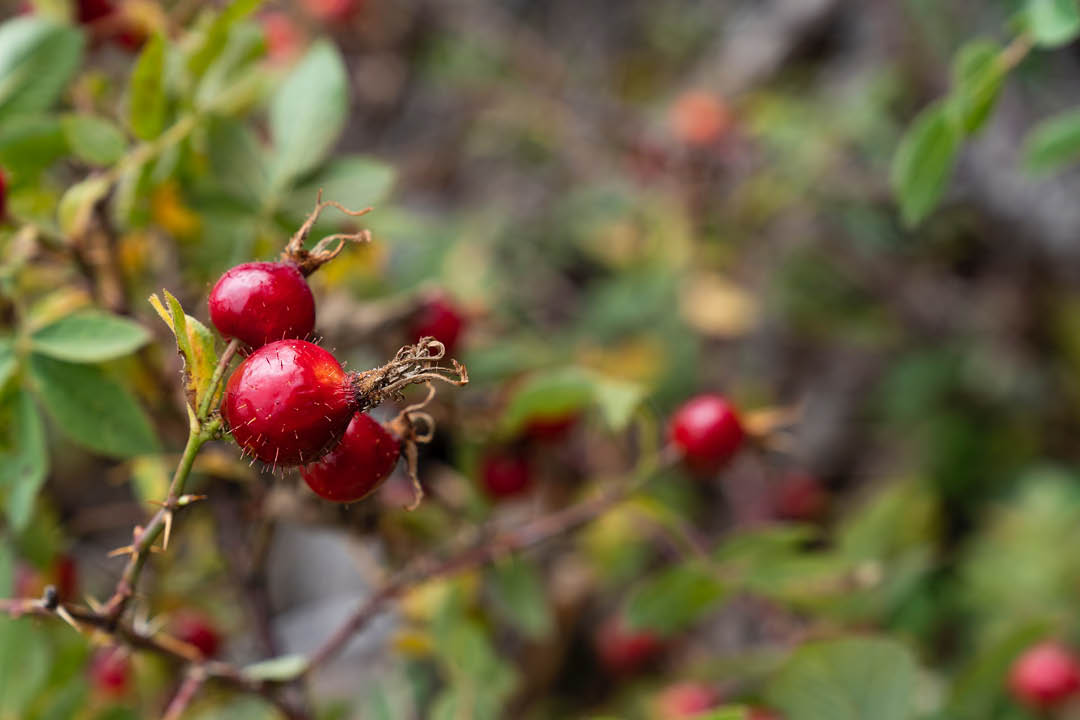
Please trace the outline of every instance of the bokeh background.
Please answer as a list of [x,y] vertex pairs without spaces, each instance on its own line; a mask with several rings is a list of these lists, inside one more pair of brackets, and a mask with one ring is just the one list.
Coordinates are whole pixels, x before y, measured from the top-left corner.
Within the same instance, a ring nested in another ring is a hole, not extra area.
[[[0,594],[35,597],[52,582],[74,602],[107,597],[124,563],[107,557],[160,500],[187,427],[172,336],[145,299],[165,288],[204,323],[206,294],[221,271],[241,261],[274,258],[323,190],[326,198],[375,211],[356,222],[328,211],[322,233],[370,227],[374,236],[313,276],[321,341],[352,368],[375,367],[432,322],[471,371],[470,387],[439,391],[436,440],[420,454],[428,501],[413,514],[399,510],[409,486],[401,468],[375,497],[344,508],[317,500],[292,473],[251,466],[223,441],[197,463],[193,489],[209,496],[181,519],[168,552],[154,557],[135,606],[140,623],[162,628],[196,612],[222,635],[222,656],[240,664],[312,649],[388,571],[487,522],[522,523],[629,477],[675,407],[699,391],[721,392],[766,432],[720,474],[704,481],[673,467],[580,533],[412,591],[313,679],[307,694],[319,718],[662,718],[664,690],[688,682],[711,693],[708,705],[742,705],[796,720],[1038,718],[1007,695],[1006,669],[1023,647],[1047,637],[1080,641],[1080,493],[1076,473],[1080,401],[1080,176],[1070,170],[1034,178],[1019,155],[1028,128],[1079,100],[1077,45],[1034,51],[1012,73],[984,130],[963,148],[940,208],[917,227],[904,223],[888,179],[891,159],[914,114],[949,88],[953,52],[977,36],[1007,43],[1019,0],[314,0],[266,4],[217,32],[218,3],[117,1],[95,16],[97,3],[0,3],[4,19],[56,18],[68,28],[28,66],[10,25],[0,26],[0,142],[8,206],[0,234],[0,335],[18,339],[89,305],[139,322],[154,338],[135,352],[58,381],[61,395],[92,386],[106,405],[65,411],[24,354],[2,367],[6,467],[17,469],[30,443],[26,411],[44,419],[46,456],[28,497],[13,469],[0,482]],[[0,718],[158,718],[177,680],[169,666],[137,654],[125,683],[104,684],[93,662],[107,638],[83,638],[60,622],[0,623]],[[627,617],[653,632],[659,649],[628,670],[604,661],[602,629]],[[188,711],[191,718],[278,718],[265,702],[210,688]],[[132,110],[133,68],[148,66],[147,42],[159,43],[162,104]],[[189,115],[194,127],[135,164],[129,155]],[[511,498],[496,497],[487,483],[494,460],[526,488]],[[88,201],[66,189],[113,169],[110,187]],[[36,78],[22,96],[3,88],[17,67]],[[119,440],[93,423],[124,406]],[[70,116],[103,118],[120,134],[68,121]]]

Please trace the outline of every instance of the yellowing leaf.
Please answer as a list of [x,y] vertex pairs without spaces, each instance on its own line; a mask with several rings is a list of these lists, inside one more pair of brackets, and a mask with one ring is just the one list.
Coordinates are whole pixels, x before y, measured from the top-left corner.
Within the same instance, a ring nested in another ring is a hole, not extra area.
[[218,356],[214,343],[214,335],[209,329],[195,318],[185,314],[178,300],[169,291],[163,291],[168,305],[168,310],[155,293],[148,300],[159,315],[173,331],[181,355],[185,361],[185,385],[189,401],[193,408],[197,408],[215,370],[218,360]]
[[157,187],[153,192],[151,199],[151,213],[154,222],[176,237],[185,238],[194,235],[200,227],[199,217],[184,204],[176,184],[172,182],[167,182]]
[[434,644],[430,634],[417,629],[403,629],[396,633],[393,639],[393,645],[396,651],[412,657],[426,657],[432,655]]
[[687,324],[704,335],[723,338],[738,337],[748,332],[758,322],[759,310],[757,301],[743,289],[717,274],[700,273],[686,283],[680,297],[680,312]]

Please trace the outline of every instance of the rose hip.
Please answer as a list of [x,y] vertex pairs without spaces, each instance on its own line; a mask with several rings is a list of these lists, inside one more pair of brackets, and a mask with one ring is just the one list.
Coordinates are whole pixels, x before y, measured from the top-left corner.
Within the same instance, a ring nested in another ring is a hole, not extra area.
[[719,697],[716,691],[706,685],[696,682],[685,682],[670,686],[661,692],[657,697],[655,703],[658,720],[681,720],[694,717],[715,707],[719,702]]
[[301,271],[294,264],[278,262],[252,262],[236,266],[225,272],[212,289],[208,302],[211,321],[223,336],[238,339],[252,347],[258,347],[277,340],[308,337],[312,332],[315,324],[315,302],[309,286]]
[[483,459],[480,473],[483,486],[488,495],[494,499],[501,499],[518,495],[526,491],[531,486],[531,472],[528,462],[523,456],[503,451],[489,455]]
[[378,488],[394,469],[400,454],[400,442],[367,413],[355,413],[340,442],[320,460],[304,467],[301,472],[303,478],[313,492],[326,499],[337,502],[355,502],[365,497]]
[[1010,691],[1020,703],[1039,710],[1048,710],[1060,705],[1080,688],[1080,662],[1070,650],[1055,642],[1047,641],[1029,648],[1015,660],[1009,673],[1008,684]]
[[413,320],[411,327],[411,334],[415,342],[424,337],[433,337],[443,343],[448,355],[453,352],[465,328],[466,321],[463,312],[446,297],[438,296],[428,301],[417,313]]
[[716,394],[703,394],[693,398],[680,407],[671,417],[668,432],[670,442],[679,450],[686,465],[695,473],[708,474],[719,470],[733,457],[742,445],[744,433],[735,410],[724,397]]
[[235,440],[245,452],[264,462],[279,465],[297,465],[316,460],[340,437],[348,425],[354,408],[347,375],[332,354],[315,344],[301,340],[283,340],[262,346],[245,359],[229,378],[223,398],[223,414]]
[[184,642],[197,648],[204,658],[212,658],[217,656],[221,646],[222,640],[220,635],[210,620],[203,614],[189,611],[178,615],[173,622],[174,632],[177,638]]
[[657,658],[664,649],[664,644],[661,638],[648,630],[634,630],[627,627],[625,620],[619,615],[604,624],[597,633],[594,642],[598,658],[606,670],[613,675],[621,675],[633,673],[641,669]]
[[92,656],[89,669],[90,676],[94,686],[102,693],[109,696],[116,697],[124,695],[129,687],[132,669],[130,659],[126,651],[122,648],[115,646],[100,650]]

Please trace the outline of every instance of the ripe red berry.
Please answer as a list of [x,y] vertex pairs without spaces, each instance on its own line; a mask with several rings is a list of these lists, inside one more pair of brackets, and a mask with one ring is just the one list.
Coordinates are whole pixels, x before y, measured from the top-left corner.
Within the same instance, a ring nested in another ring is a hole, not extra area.
[[318,459],[346,429],[352,414],[353,404],[347,375],[332,354],[315,344],[301,340],[283,340],[260,347],[241,363],[229,378],[223,398],[223,414],[235,440],[245,452],[267,463],[278,465],[298,465]]
[[806,473],[791,473],[774,490],[773,503],[776,516],[782,519],[798,521],[814,521],[820,519],[827,509],[829,499],[827,491],[815,477]]
[[303,41],[302,35],[291,17],[284,12],[276,11],[270,11],[262,15],[260,20],[266,40],[267,56],[272,63],[287,63],[299,54]]
[[296,265],[276,262],[252,262],[239,265],[225,272],[212,289],[208,302],[211,321],[221,334],[228,338],[237,338],[251,347],[258,347],[277,340],[308,337],[312,332],[315,324],[315,302],[306,280]]
[[362,4],[362,0],[302,0],[302,4],[309,14],[320,21],[328,23],[346,21],[359,9]]
[[625,620],[619,615],[604,624],[597,633],[594,643],[599,660],[605,669],[613,675],[629,674],[641,669],[657,658],[664,649],[664,644],[661,638],[647,630],[633,630],[626,626]]
[[173,630],[176,638],[197,648],[204,658],[212,658],[217,656],[221,647],[222,639],[210,619],[201,613],[190,611],[179,614],[173,621]]
[[715,707],[719,702],[719,697],[715,690],[708,686],[697,682],[686,682],[669,686],[658,695],[655,701],[657,720],[681,720],[694,717]]
[[111,15],[116,10],[112,0],[77,0],[77,21],[81,24],[89,24]]
[[91,658],[89,672],[94,687],[103,694],[114,697],[123,695],[128,689],[132,670],[130,658],[123,648],[114,646],[97,651]]
[[319,496],[335,502],[355,502],[365,497],[378,488],[394,469],[400,454],[400,443],[381,425],[366,413],[355,413],[339,444],[319,460],[302,468],[302,477],[311,489]]
[[702,394],[693,398],[680,407],[671,417],[669,425],[669,440],[678,448],[687,466],[695,472],[706,474],[717,471],[734,456],[743,442],[744,432],[735,411],[725,398],[716,394]]
[[481,479],[484,489],[491,498],[496,499],[508,498],[523,493],[530,487],[532,479],[529,464],[523,456],[506,452],[500,452],[491,454],[484,458],[481,468]]
[[465,328],[466,322],[463,312],[445,297],[439,296],[428,301],[417,313],[411,325],[411,334],[415,342],[423,337],[433,337],[444,344],[447,354],[452,354]]
[[1047,710],[1056,707],[1080,689],[1080,663],[1071,651],[1056,642],[1048,641],[1029,648],[1015,660],[1009,674],[1008,685],[1013,695],[1020,703],[1036,709]]
[[692,146],[706,146],[715,142],[727,132],[731,125],[731,118],[728,108],[715,96],[705,91],[689,91],[680,96],[671,111],[671,121],[676,136],[685,143]]
[[568,414],[549,416],[540,416],[532,418],[526,422],[523,432],[530,440],[547,443],[559,441],[566,437],[580,417],[577,413]]

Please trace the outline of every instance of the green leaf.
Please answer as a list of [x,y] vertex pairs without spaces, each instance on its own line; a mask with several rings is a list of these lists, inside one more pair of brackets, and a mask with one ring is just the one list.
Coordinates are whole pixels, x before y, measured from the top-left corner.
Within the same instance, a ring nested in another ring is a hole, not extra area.
[[228,118],[215,118],[209,125],[207,139],[209,159],[214,178],[227,192],[237,198],[248,200],[255,206],[264,197],[268,184],[268,174],[266,154],[254,132],[247,124]]
[[544,584],[539,572],[533,564],[521,557],[511,557],[494,566],[492,589],[496,606],[518,629],[531,638],[541,638],[550,634],[553,628],[553,622],[550,612]]
[[169,291],[163,291],[168,305],[168,311],[155,294],[149,300],[154,309],[170,328],[176,338],[179,351],[185,362],[186,391],[193,406],[198,407],[204,394],[208,387],[218,361],[214,335],[208,328],[195,318],[185,314],[178,300]]
[[917,668],[912,654],[906,647],[892,640],[872,638],[850,638],[806,645],[798,649],[769,685],[765,694],[771,705],[782,711],[788,720],[906,720],[913,715]]
[[331,160],[326,167],[290,195],[295,199],[295,211],[303,217],[310,211],[317,193],[321,188],[324,199],[337,201],[350,208],[358,208],[368,205],[376,205],[388,195],[395,178],[395,171],[391,166],[374,159],[360,155],[346,155]]
[[1027,168],[1034,173],[1047,174],[1080,159],[1080,110],[1073,110],[1052,117],[1042,122],[1029,132],[1024,142],[1023,154]]
[[620,432],[625,429],[633,418],[635,412],[640,406],[646,395],[645,388],[639,384],[604,378],[596,377],[594,385],[594,399],[609,429],[615,432]]
[[500,423],[504,433],[515,434],[531,420],[559,419],[579,412],[593,402],[595,381],[589,372],[577,367],[568,367],[532,374],[515,392],[503,413]]
[[138,138],[146,140],[156,138],[164,129],[166,106],[165,77],[166,41],[160,34],[156,34],[145,44],[133,69],[128,86],[128,121],[133,132]]
[[51,649],[47,636],[26,619],[15,620],[0,616],[0,718],[27,718],[29,706],[36,698],[48,679],[51,657]]
[[101,454],[120,458],[155,452],[158,446],[152,426],[132,395],[123,387],[96,367],[69,363],[34,354],[29,363],[35,391],[42,403],[61,431],[76,443]]
[[1080,33],[1080,8],[1076,0],[1027,0],[1024,12],[1024,20],[1027,28],[1038,45],[1051,48],[1062,46],[1075,40]]
[[0,337],[0,391],[2,391],[7,382],[14,374],[17,368],[17,358],[13,338],[7,337]]
[[32,517],[36,497],[46,477],[48,464],[44,425],[39,412],[30,394],[23,389],[13,395],[15,420],[11,425],[10,452],[0,453],[0,493],[6,500],[6,515],[13,529],[17,532],[24,530]]
[[300,675],[306,670],[308,662],[307,657],[302,654],[289,654],[246,666],[243,671],[246,676],[258,680],[282,682],[294,679]]
[[92,176],[70,187],[61,198],[57,212],[58,216],[58,223],[62,232],[69,236],[80,236],[85,232],[92,216],[95,205],[106,196],[109,190],[109,183],[106,178],[98,176]]
[[693,716],[693,720],[746,720],[750,717],[747,709],[743,707],[729,707],[710,710]]
[[319,41],[313,45],[302,60],[292,71],[272,98],[269,116],[270,129],[275,154],[271,171],[272,184],[275,189],[282,189],[293,179],[313,169],[322,162],[344,127],[348,106],[348,79],[344,62],[335,46],[326,41]]
[[197,107],[230,112],[224,108],[233,106],[242,98],[233,96],[237,93],[242,96],[250,92],[249,85],[254,82],[253,88],[261,87],[264,71],[253,63],[265,54],[265,38],[261,27],[252,23],[237,23],[230,28],[223,48],[202,79],[196,92],[195,103]]
[[26,114],[40,112],[51,107],[59,97],[80,65],[84,40],[81,33],[74,29],[32,15],[17,18],[0,25],[0,121],[16,114]]
[[113,164],[123,156],[127,148],[127,141],[122,131],[106,119],[87,114],[65,115],[61,121],[63,131],[68,144],[74,154],[88,164],[96,166],[105,166]]
[[905,223],[910,226],[918,225],[936,207],[950,177],[960,143],[960,134],[957,126],[950,118],[947,105],[938,102],[925,109],[916,119],[903,138],[894,156],[890,176],[892,187],[898,198]]
[[150,335],[142,326],[124,317],[95,310],[89,310],[70,314],[35,332],[31,337],[32,346],[35,351],[57,359],[80,363],[95,363],[129,354],[149,341]]
[[208,28],[203,32],[197,47],[188,59],[188,70],[194,78],[200,78],[225,49],[229,32],[233,25],[252,13],[261,4],[261,0],[235,0],[211,21]]
[[23,176],[30,176],[48,167],[67,154],[68,150],[59,118],[39,115],[15,117],[5,121],[0,129],[0,165]]
[[628,624],[635,629],[650,629],[666,635],[686,628],[706,612],[712,609],[727,596],[727,588],[720,581],[715,570],[705,563],[698,561],[692,561],[664,571],[646,581],[634,591],[629,600],[626,610]]
[[1004,65],[998,60],[1002,49],[991,41],[975,40],[964,45],[957,54],[953,68],[953,79],[954,87],[949,101],[951,113],[967,135],[975,134],[986,122],[1000,93],[1005,75]]

